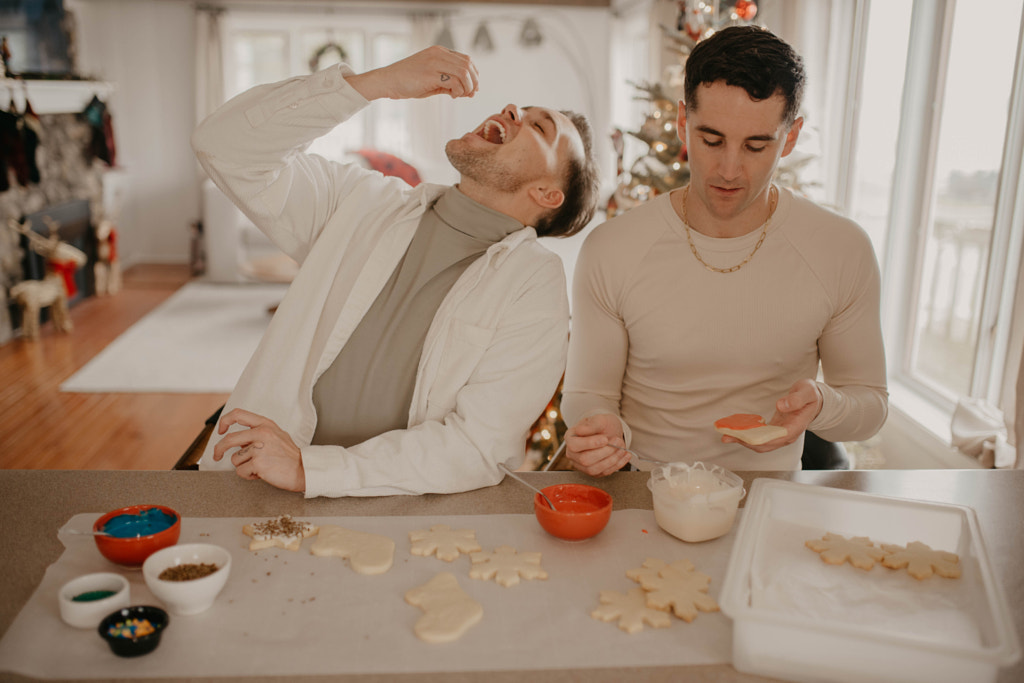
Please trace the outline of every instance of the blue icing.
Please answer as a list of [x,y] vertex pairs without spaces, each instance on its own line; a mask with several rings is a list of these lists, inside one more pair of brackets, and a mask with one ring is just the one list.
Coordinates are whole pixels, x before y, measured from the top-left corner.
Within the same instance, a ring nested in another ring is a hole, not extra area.
[[176,516],[155,508],[150,508],[135,514],[121,514],[113,517],[104,524],[101,530],[111,536],[119,538],[131,538],[155,534],[170,528],[177,520]]

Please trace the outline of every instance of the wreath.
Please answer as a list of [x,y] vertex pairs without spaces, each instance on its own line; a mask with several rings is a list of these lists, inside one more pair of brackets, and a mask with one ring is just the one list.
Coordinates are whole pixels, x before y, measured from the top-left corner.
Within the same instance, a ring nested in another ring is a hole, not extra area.
[[347,53],[341,45],[333,41],[329,41],[315,50],[309,61],[309,67],[312,74],[319,70],[319,65],[321,60],[324,56],[332,51],[336,53],[339,59],[343,62],[347,60]]

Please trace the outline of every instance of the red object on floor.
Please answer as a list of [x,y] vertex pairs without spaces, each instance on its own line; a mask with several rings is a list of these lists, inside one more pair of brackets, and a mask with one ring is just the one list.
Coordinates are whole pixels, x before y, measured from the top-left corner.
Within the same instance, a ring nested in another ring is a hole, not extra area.
[[421,179],[417,171],[414,167],[397,157],[391,154],[372,149],[363,149],[356,152],[368,162],[371,168],[378,171],[387,176],[399,177],[410,185],[414,187],[421,183]]

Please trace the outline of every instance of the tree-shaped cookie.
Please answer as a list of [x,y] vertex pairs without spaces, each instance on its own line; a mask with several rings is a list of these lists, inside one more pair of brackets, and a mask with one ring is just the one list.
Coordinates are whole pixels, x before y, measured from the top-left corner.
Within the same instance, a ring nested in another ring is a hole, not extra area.
[[459,556],[460,552],[466,554],[483,550],[475,538],[475,531],[471,529],[464,529],[454,530],[444,523],[431,526],[429,530],[417,530],[409,532],[409,538],[412,543],[410,551],[415,556],[429,556],[435,554],[438,558],[447,562],[453,561]]
[[666,611],[670,609],[678,617],[690,623],[698,616],[698,610],[704,612],[714,612],[720,610],[717,602],[707,594],[710,584],[711,578],[695,569],[694,565],[687,560],[681,560],[670,564],[654,559],[647,559],[643,568],[628,571],[627,576],[639,582],[646,594],[646,605],[654,609]]
[[547,579],[549,574],[541,568],[541,552],[535,552],[518,553],[515,549],[509,546],[500,546],[491,552],[475,552],[470,555],[472,563],[469,574],[471,578],[487,580],[494,578],[497,583],[506,587],[518,584],[521,578],[529,580],[538,579]]
[[883,550],[889,553],[881,561],[883,566],[893,569],[901,569],[906,567],[908,574],[919,580],[926,579],[934,573],[945,578],[960,578],[961,572],[958,555],[946,551],[934,550],[929,546],[921,542],[914,541],[909,543],[906,547],[895,545],[882,545]]
[[642,587],[635,587],[624,593],[611,590],[603,590],[598,594],[601,605],[591,612],[591,617],[601,621],[608,622],[618,619],[618,628],[631,634],[642,631],[645,623],[655,628],[668,628],[672,622],[668,612],[652,608],[647,606],[647,596]]
[[834,565],[840,565],[847,561],[855,567],[865,570],[870,570],[876,562],[881,561],[886,554],[884,550],[875,546],[869,537],[853,537],[848,539],[840,535],[829,532],[820,539],[813,539],[805,542],[806,547],[820,554],[823,562]]

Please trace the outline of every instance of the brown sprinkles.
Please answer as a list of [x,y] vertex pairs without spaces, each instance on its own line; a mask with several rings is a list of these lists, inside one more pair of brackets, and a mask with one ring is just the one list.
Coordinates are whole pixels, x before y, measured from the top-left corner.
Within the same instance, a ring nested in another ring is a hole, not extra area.
[[219,569],[218,565],[211,563],[203,563],[197,564],[187,563],[166,568],[159,574],[158,578],[167,581],[186,581],[198,579],[211,575]]
[[308,528],[308,523],[294,520],[290,515],[283,515],[283,516],[262,522],[252,524],[254,533],[260,536],[299,536],[303,534],[304,530]]

